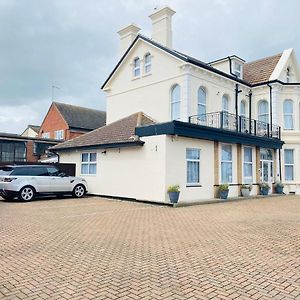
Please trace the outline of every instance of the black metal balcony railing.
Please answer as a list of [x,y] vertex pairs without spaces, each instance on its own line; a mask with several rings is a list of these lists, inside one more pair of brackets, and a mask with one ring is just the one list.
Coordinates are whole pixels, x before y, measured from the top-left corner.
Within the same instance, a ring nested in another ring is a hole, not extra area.
[[236,117],[236,115],[223,111],[219,112],[214,112],[201,115],[195,115],[189,117],[189,123],[216,128],[248,134],[256,136],[280,139],[281,131],[280,126],[274,125],[260,121],[252,119],[247,118],[243,116]]

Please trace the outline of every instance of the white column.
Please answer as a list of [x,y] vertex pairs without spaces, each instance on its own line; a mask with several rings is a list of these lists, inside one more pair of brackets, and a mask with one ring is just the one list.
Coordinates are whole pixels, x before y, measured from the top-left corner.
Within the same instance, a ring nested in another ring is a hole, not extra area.
[[186,64],[183,68],[184,72],[185,70],[184,76],[184,80],[183,84],[182,91],[181,108],[180,106],[181,112],[181,121],[188,122],[188,119],[190,115],[189,106],[191,102],[190,100],[191,94],[191,76],[190,72],[191,70],[191,66],[187,65]]

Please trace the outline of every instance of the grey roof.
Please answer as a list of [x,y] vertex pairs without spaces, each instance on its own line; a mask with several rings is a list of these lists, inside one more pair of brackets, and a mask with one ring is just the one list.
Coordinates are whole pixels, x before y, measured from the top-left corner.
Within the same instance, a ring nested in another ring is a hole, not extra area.
[[40,126],[36,125],[28,125],[28,128],[30,128],[37,133],[39,132],[40,128]]
[[57,108],[71,129],[76,129],[93,130],[100,127],[104,126],[106,123],[106,112],[88,108],[57,102],[52,102]]

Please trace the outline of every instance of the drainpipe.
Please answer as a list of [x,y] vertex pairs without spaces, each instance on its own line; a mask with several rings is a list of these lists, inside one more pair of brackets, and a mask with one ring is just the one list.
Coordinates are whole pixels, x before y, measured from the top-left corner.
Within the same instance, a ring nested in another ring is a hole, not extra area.
[[281,162],[281,149],[279,149],[279,177],[280,181],[282,181],[282,177]]
[[228,56],[229,64],[229,66],[230,74],[236,76],[236,75],[232,73],[232,61],[230,56]]
[[252,111],[252,90],[250,90],[248,95],[249,99],[249,132],[251,135],[251,127]]
[[268,82],[267,86],[268,86],[270,90],[269,93],[270,109],[270,119],[271,133],[272,131],[273,118],[272,111],[272,87]]
[[239,124],[238,119],[239,121],[238,114],[238,95],[241,91],[242,93],[242,90],[239,90],[239,86],[240,85],[236,84],[235,93],[235,106],[236,122],[236,131],[240,130],[239,129]]

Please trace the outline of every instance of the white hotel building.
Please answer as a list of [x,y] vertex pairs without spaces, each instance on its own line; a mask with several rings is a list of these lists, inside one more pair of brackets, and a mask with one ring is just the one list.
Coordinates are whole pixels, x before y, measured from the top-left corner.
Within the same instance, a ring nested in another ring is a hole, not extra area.
[[107,125],[82,136],[58,145],[53,148],[59,155],[61,162],[77,163],[77,175],[85,177],[88,182],[90,194],[159,202],[168,202],[167,187],[179,183],[181,191],[179,202],[190,202],[206,200],[217,197],[218,186],[222,183],[230,184],[229,197],[240,196],[240,188],[243,183],[253,183],[252,195],[259,194],[259,182],[267,182],[271,185],[280,180],[285,183],[285,193],[300,193],[300,72],[293,49],[286,50],[279,54],[251,62],[247,62],[235,55],[206,63],[175,50],[172,46],[172,17],[175,12],[167,6],[150,15],[152,22],[152,38],[139,35],[140,28],[135,25],[130,25],[120,31],[122,57],[102,87],[107,96]]

